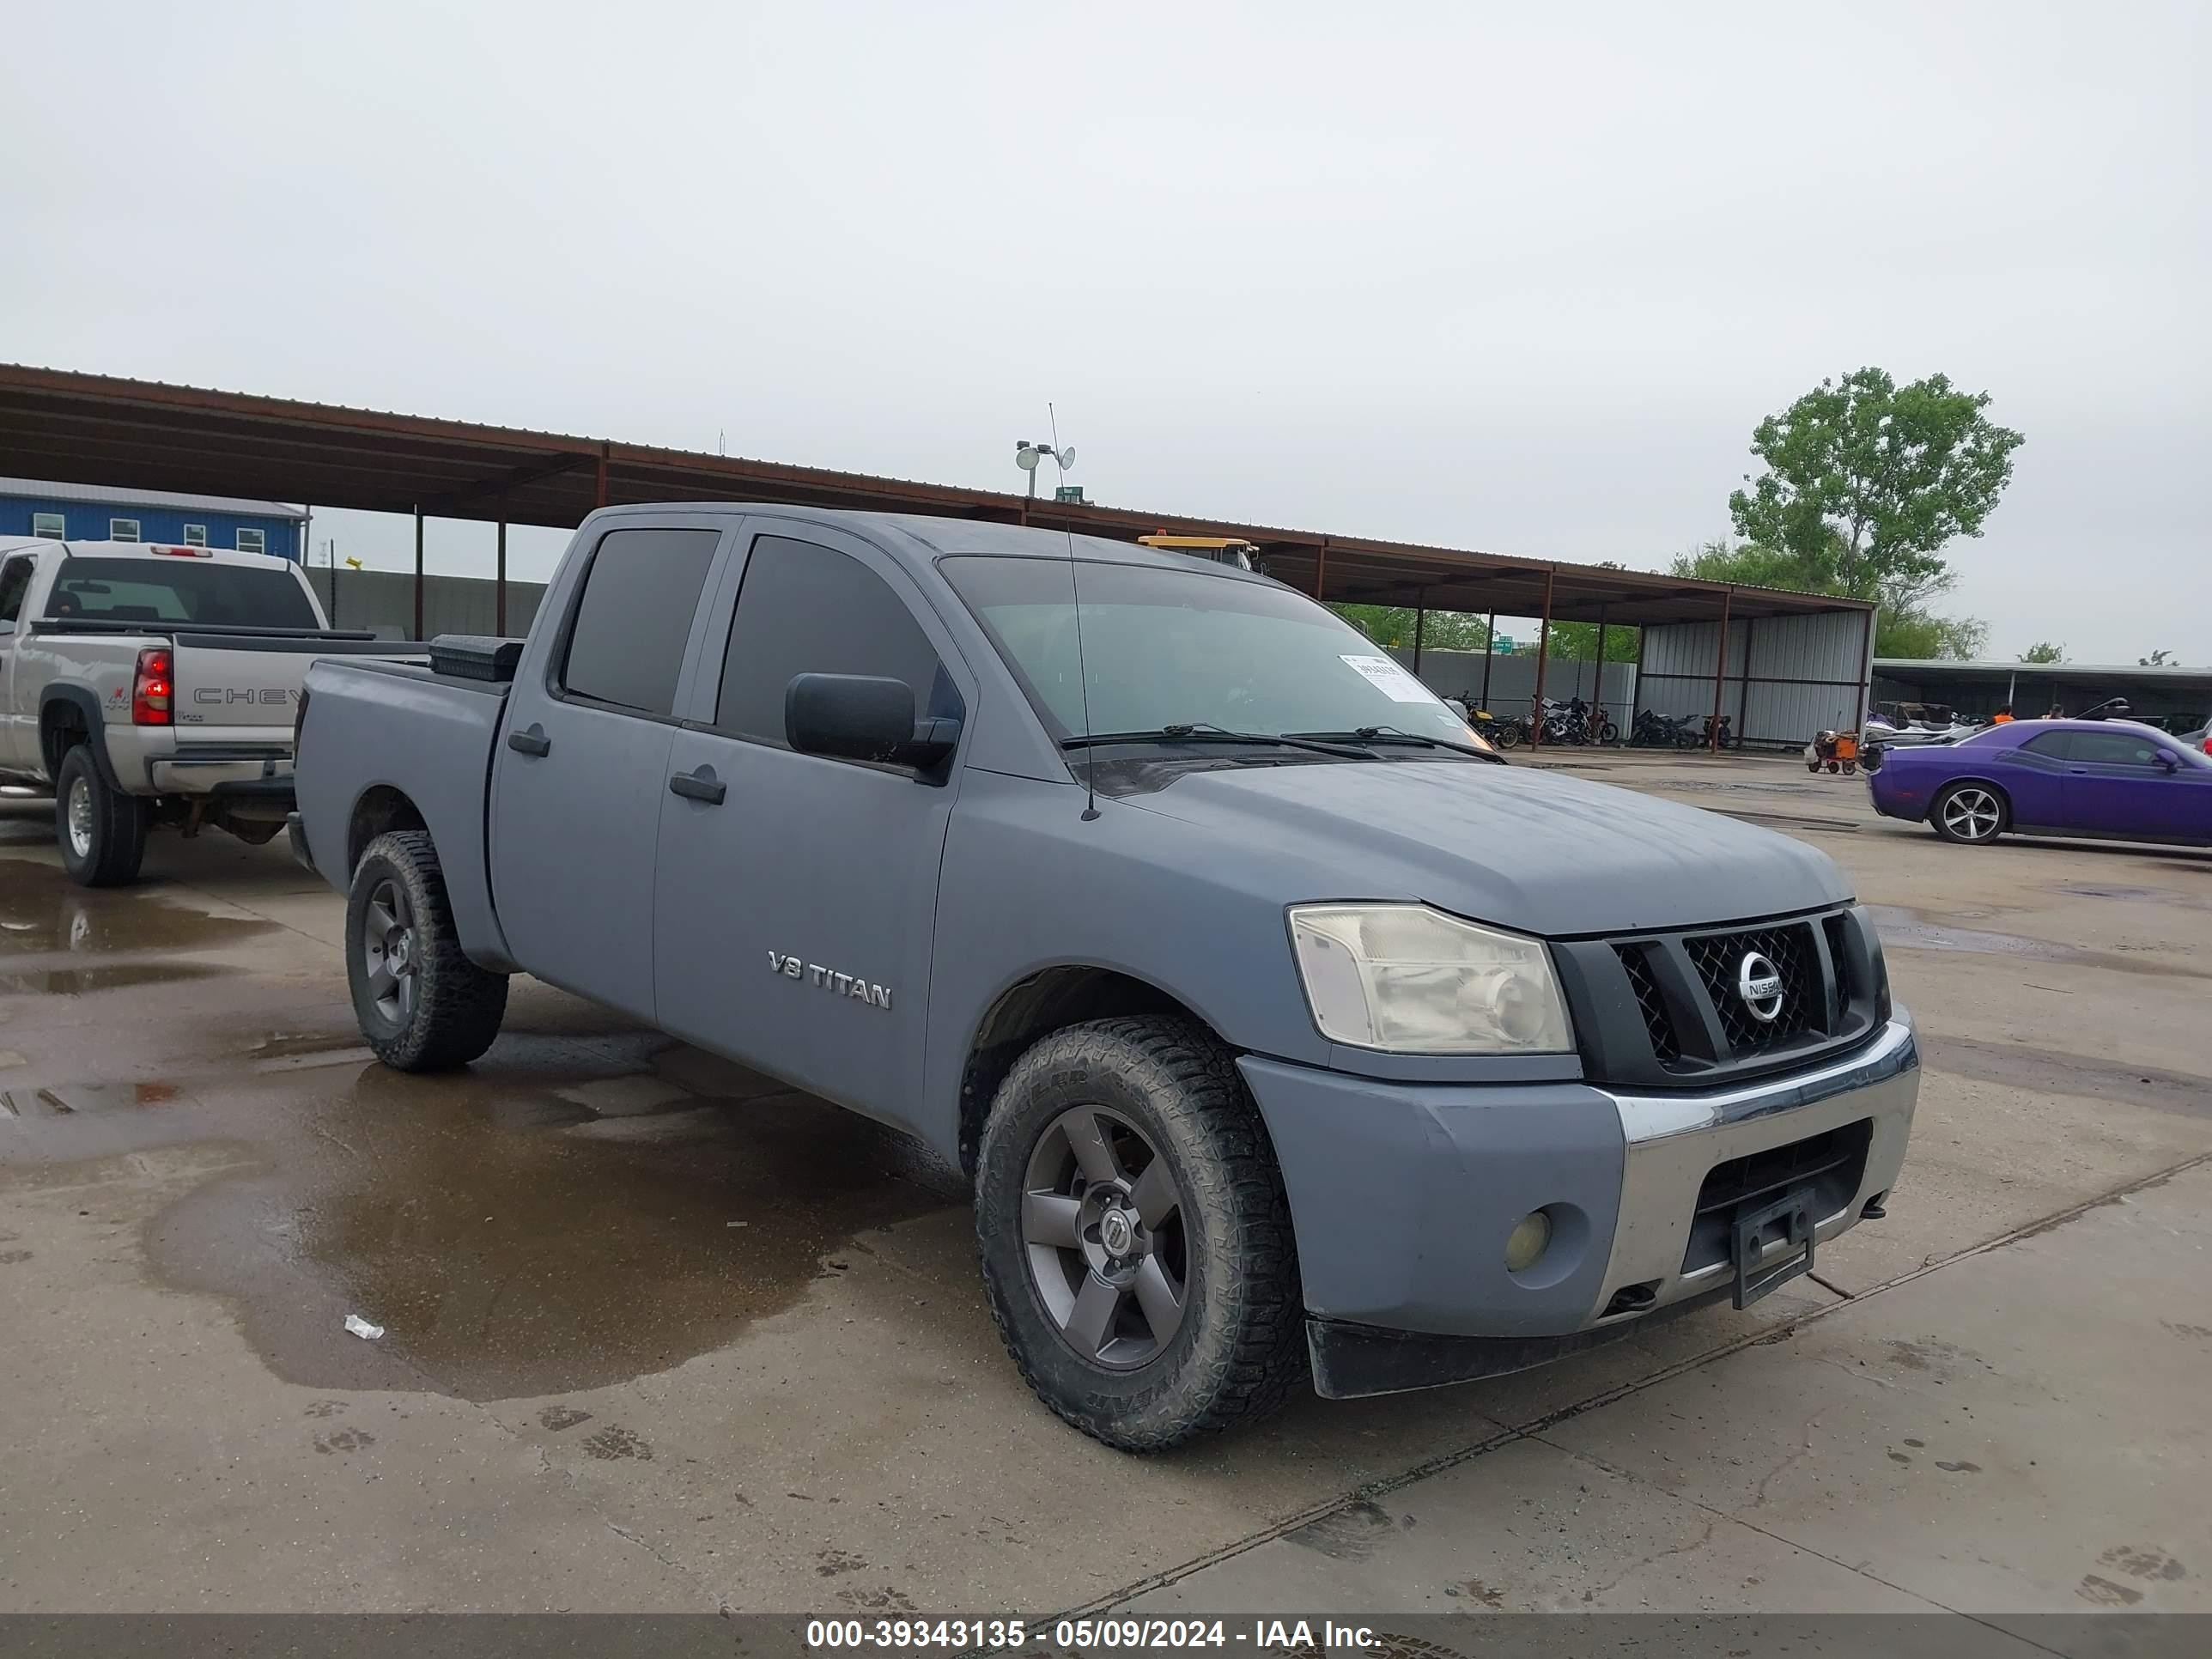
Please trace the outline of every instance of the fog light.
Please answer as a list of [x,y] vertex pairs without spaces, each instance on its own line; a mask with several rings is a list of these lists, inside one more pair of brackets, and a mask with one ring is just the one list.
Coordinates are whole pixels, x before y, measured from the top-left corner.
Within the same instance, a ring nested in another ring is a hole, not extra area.
[[1525,1214],[1514,1226],[1506,1243],[1504,1259],[1509,1272],[1519,1273],[1532,1266],[1542,1256],[1551,1242],[1553,1228],[1549,1216],[1541,1210]]

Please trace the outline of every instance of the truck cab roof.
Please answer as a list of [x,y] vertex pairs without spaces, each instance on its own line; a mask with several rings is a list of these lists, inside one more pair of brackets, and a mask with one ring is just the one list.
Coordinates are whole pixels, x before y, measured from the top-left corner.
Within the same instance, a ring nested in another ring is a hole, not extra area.
[[[925,514],[872,513],[774,504],[704,501],[675,504],[675,509],[708,514],[788,518],[808,524],[841,527],[918,562],[940,556],[1029,558],[1073,557],[1085,562],[1122,564],[1245,581],[1271,581],[1268,578],[1176,550],[1069,532],[1048,524],[1011,525]],[[665,518],[672,504],[600,508],[587,522],[605,524],[631,515]]]
[[221,565],[283,570],[294,567],[294,562],[276,556],[164,543],[80,540],[55,540],[50,538],[0,538],[0,557],[23,551],[38,551],[51,549],[72,557],[114,557],[179,556]]

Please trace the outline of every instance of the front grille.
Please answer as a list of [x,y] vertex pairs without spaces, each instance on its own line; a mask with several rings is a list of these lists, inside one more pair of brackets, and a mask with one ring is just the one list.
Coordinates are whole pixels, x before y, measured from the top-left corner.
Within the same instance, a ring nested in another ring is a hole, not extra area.
[[1666,1007],[1644,946],[1625,944],[1615,947],[1637,1000],[1655,1058],[1663,1066],[1680,1060],[1680,1051],[1674,1022]]
[[[1734,933],[1688,938],[1683,944],[1711,1000],[1733,1054],[1739,1057],[1760,1052],[1801,1036],[1813,1025],[1824,992],[1822,979],[1805,924],[1799,923]],[[1772,963],[1782,982],[1782,1004],[1772,1020],[1759,1019],[1738,988],[1741,963],[1750,953],[1760,954]]]
[[1802,1140],[1723,1163],[1711,1170],[1700,1188],[1683,1265],[1686,1273],[1728,1261],[1733,1224],[1738,1212],[1770,1203],[1801,1186],[1811,1186],[1814,1221],[1825,1221],[1847,1206],[1861,1186],[1871,1140],[1872,1120],[1861,1120]]
[[[1586,1078],[1595,1084],[1646,1089],[1705,1088],[1809,1063],[1846,1051],[1870,1036],[1889,1016],[1880,949],[1862,912],[1840,907],[1824,913],[1686,930],[1561,940],[1552,946],[1579,1037]],[[1754,951],[1771,961],[1782,992],[1772,1021],[1758,1019],[1738,988],[1743,960]]]
[[1836,1020],[1839,1023],[1846,1014],[1855,992],[1845,920],[1842,915],[1832,915],[1822,919],[1829,957],[1833,967],[1834,976],[1832,1004]]

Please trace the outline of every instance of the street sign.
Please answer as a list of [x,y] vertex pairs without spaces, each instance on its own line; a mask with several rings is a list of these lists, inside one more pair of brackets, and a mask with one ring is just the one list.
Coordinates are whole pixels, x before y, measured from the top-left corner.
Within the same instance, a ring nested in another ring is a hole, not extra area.
[[1497,654],[1512,655],[1515,648],[1515,641],[1509,636],[1500,635],[1492,636],[1492,650]]
[[1085,497],[1082,485],[1061,485],[1055,488],[1054,501],[1060,502],[1083,503]]

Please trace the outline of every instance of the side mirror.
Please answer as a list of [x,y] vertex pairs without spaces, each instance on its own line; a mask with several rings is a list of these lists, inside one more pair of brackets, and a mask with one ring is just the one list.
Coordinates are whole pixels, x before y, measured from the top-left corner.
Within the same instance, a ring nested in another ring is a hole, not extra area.
[[2179,756],[2173,751],[2164,748],[2159,748],[2154,751],[2153,760],[2158,766],[2169,772],[2177,770],[2180,764]]
[[948,718],[917,721],[913,690],[902,680],[887,678],[811,673],[793,677],[786,693],[786,739],[795,751],[867,763],[900,764],[927,770],[950,757],[957,741],[960,722]]

